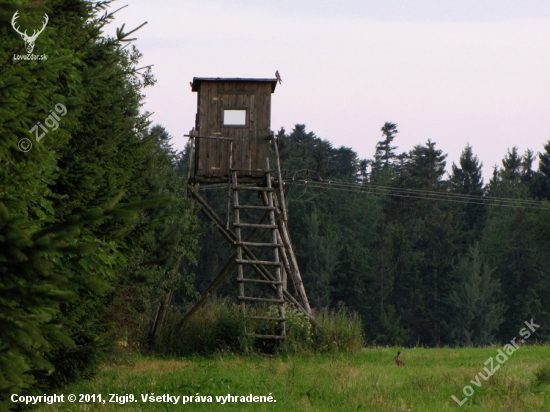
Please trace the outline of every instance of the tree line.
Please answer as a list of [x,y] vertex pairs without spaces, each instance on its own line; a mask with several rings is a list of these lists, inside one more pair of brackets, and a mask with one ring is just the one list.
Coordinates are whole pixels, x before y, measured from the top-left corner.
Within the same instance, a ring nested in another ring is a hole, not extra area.
[[[360,159],[352,148],[333,146],[298,123],[289,134],[282,128],[277,135],[282,167],[285,171],[285,188],[291,234],[310,301],[314,308],[345,306],[361,315],[366,344],[423,346],[462,345],[484,345],[512,339],[523,322],[532,318],[542,325],[549,325],[550,286],[550,141],[542,149],[537,170],[532,169],[535,155],[530,149],[520,156],[516,147],[509,150],[486,184],[483,180],[481,163],[469,144],[465,147],[457,164],[453,163],[448,174],[446,156],[433,140],[417,145],[410,152],[398,153],[396,143],[399,132],[395,123],[386,122],[381,129],[382,140],[377,143],[372,159]],[[202,248],[198,255],[196,286],[200,291],[232,251],[212,233],[201,240]],[[213,203],[224,204],[223,193],[207,193]],[[235,284],[226,284],[220,294],[236,296]],[[541,326],[535,339],[548,340],[548,326]]]

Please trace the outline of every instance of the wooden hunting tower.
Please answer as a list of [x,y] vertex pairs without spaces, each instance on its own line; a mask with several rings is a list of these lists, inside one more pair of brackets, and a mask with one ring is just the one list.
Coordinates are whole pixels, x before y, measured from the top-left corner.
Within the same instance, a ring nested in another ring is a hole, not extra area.
[[202,138],[196,139],[195,154],[195,163],[192,178],[197,182],[207,182],[226,181],[230,176],[232,171],[236,172],[241,181],[262,178],[265,174],[265,159],[269,157],[269,151],[271,136],[271,94],[275,91],[277,79],[211,78],[194,78],[192,83],[192,91],[197,92],[197,111],[193,136]]
[[[271,96],[277,84],[277,79],[213,78],[194,78],[192,83],[192,91],[197,92],[197,111],[194,128],[189,134],[191,149],[188,173],[188,194],[199,203],[204,214],[218,229],[234,248],[234,254],[208,286],[199,301],[185,314],[180,326],[236,271],[239,294],[238,299],[244,314],[255,321],[278,322],[278,334],[255,334],[258,339],[284,339],[286,333],[285,320],[285,301],[293,305],[318,326],[312,316],[289,233],[277,143],[270,129],[271,107]],[[218,188],[227,189],[227,199],[222,206],[227,207],[226,220],[222,218],[199,192],[201,187],[216,184]],[[267,317],[247,314],[247,306],[258,302],[275,304],[279,307],[278,316]],[[270,169],[270,146],[273,141],[275,170]],[[256,192],[258,196],[245,196],[243,192]],[[287,289],[287,283],[292,286],[293,293]]]

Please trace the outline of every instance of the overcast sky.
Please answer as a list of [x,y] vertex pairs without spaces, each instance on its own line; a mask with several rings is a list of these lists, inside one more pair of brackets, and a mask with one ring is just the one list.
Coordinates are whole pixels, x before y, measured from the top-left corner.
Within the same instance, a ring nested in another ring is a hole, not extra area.
[[381,140],[380,129],[386,120],[397,123],[400,132],[395,141],[400,153],[431,139],[447,154],[447,171],[469,141],[484,166],[484,179],[489,181],[492,165],[500,163],[508,148],[516,145],[522,154],[528,147],[538,153],[550,138],[550,0],[310,0],[222,0],[168,0],[160,1],[132,0],[115,2],[114,7],[129,6],[116,14],[116,27],[126,22],[126,30],[149,21],[138,33],[135,44],[143,54],[142,64],[152,64],[157,84],[146,91],[146,110],[153,112],[153,122],[162,124],[174,138],[174,148],[182,149],[187,139],[183,137],[193,127],[196,110],[196,93],[191,92],[189,84],[193,77],[272,77],[278,68],[283,81],[272,96],[272,130],[277,131],[283,126],[289,132],[296,123],[306,124],[308,130],[338,146],[352,147],[361,158],[372,158],[377,140]]

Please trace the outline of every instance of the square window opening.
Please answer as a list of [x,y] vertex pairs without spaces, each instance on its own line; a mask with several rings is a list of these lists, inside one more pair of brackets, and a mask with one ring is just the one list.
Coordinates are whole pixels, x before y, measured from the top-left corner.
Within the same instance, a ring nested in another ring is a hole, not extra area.
[[223,122],[224,126],[246,126],[246,110],[224,110],[223,117]]

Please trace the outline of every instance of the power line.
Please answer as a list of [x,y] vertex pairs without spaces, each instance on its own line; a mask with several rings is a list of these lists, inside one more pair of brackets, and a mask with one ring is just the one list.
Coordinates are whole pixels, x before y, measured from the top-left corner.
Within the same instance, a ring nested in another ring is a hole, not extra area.
[[[505,198],[490,196],[483,196],[467,194],[462,194],[450,192],[442,192],[424,189],[417,189],[393,187],[373,184],[369,184],[363,187],[369,188],[405,193],[414,193],[423,195],[426,194],[432,194],[436,196],[446,196],[456,198],[461,198],[475,200],[479,200],[479,199],[500,201],[504,200],[519,203],[524,203],[527,205],[540,205],[540,201],[510,198]],[[357,184],[342,182],[330,182],[332,185],[362,190],[362,186],[357,186]]]
[[308,187],[319,189],[325,189],[325,191],[333,190],[361,194],[368,194],[381,196],[385,195],[390,196],[416,199],[445,201],[450,202],[466,204],[473,204],[510,207],[522,207],[535,210],[550,210],[550,206],[545,206],[541,202],[518,199],[455,194],[446,192],[439,192],[424,190],[424,191],[412,189],[396,188],[391,188],[386,186],[370,185],[363,187],[351,186],[350,184],[330,183],[330,188],[326,185],[316,182],[310,182],[293,182],[296,183],[302,183]]
[[[361,194],[369,194],[379,196],[389,196],[405,198],[442,201],[466,204],[473,204],[490,206],[519,207],[536,210],[550,210],[550,205],[546,205],[539,201],[489,196],[481,196],[448,192],[441,192],[430,190],[391,187],[382,185],[370,184],[362,186],[353,183],[328,181],[326,183],[317,181],[287,180],[283,183],[290,184],[303,184],[304,186],[327,191],[331,190]],[[223,189],[227,189],[227,183],[220,183],[218,184],[204,185],[199,188],[200,191]],[[302,193],[298,199],[291,199],[291,201],[298,201],[303,195]]]

